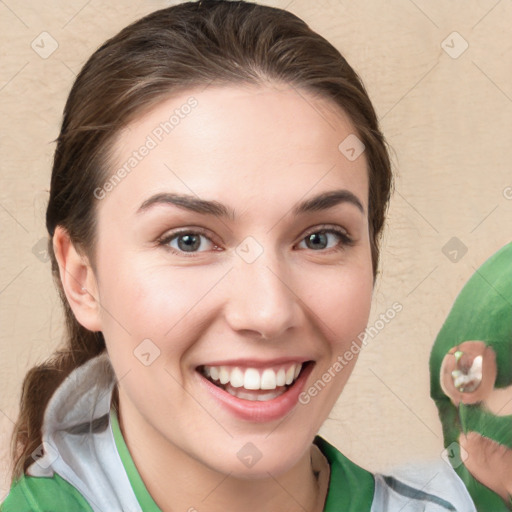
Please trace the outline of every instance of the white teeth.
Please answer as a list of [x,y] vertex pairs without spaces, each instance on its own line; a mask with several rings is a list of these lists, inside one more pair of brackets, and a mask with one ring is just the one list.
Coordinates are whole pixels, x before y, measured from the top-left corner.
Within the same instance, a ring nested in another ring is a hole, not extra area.
[[222,366],[221,365],[219,372],[219,377],[221,384],[225,384],[228,382],[229,382],[230,377],[230,373],[228,369],[226,367]]
[[244,382],[244,388],[250,390],[256,390],[260,389],[261,379],[259,373],[256,369],[249,368],[245,371]]
[[244,385],[244,375],[242,371],[238,368],[234,368],[230,376],[230,381],[229,381],[232,386],[236,388],[241,387]]
[[261,377],[261,386],[260,384],[261,389],[267,390],[271,390],[275,389],[277,385],[276,381],[277,381],[276,373],[272,370],[270,369],[265,369]]
[[210,377],[214,380],[218,380],[219,378],[219,369],[216,367],[211,367],[209,368],[210,372]]
[[[274,390],[279,387],[292,384],[297,378],[302,368],[302,364],[293,364],[288,367],[280,367],[277,371],[272,368],[267,368],[262,371],[254,368],[246,368],[245,370],[238,367],[218,366],[204,366],[203,371],[204,375],[211,378],[211,380],[220,382],[223,385],[229,385],[233,388],[243,388],[247,390]],[[271,393],[261,393],[261,400],[273,399],[265,397],[273,394]],[[234,396],[239,396],[243,391],[242,389]]]
[[271,400],[279,396],[285,392],[285,390],[277,391],[273,390],[262,393],[255,395],[249,392],[244,392],[243,389],[237,389],[227,388],[226,392],[227,391],[233,396],[243,399],[251,401],[266,401]]

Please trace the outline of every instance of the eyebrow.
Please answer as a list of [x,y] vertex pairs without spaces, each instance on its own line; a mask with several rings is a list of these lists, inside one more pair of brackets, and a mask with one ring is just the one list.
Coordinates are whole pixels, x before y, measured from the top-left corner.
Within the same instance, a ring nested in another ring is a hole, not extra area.
[[[152,196],[143,202],[136,213],[139,214],[144,212],[157,205],[172,205],[201,214],[212,215],[216,217],[234,219],[236,216],[234,211],[218,201],[212,200],[205,200],[191,195],[170,193],[160,193]],[[320,211],[329,209],[340,204],[346,203],[354,205],[361,213],[365,213],[364,207],[355,194],[345,189],[342,189],[325,192],[304,201],[295,206],[292,210],[293,215],[297,216],[312,212]]]

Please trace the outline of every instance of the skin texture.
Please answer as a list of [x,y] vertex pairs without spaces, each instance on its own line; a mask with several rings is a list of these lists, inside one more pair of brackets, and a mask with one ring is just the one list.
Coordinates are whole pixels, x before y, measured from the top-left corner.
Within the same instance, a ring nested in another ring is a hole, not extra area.
[[512,479],[510,475],[512,466],[512,450],[481,435],[475,432],[469,432],[467,435],[461,434],[459,441],[462,448],[466,450],[468,456],[465,462],[466,467],[474,477],[484,485],[499,494],[506,502],[512,494]]
[[[167,100],[133,123],[118,137],[111,164],[114,173],[163,121],[193,95],[198,105],[112,190],[98,202],[98,225],[95,268],[70,244],[65,232],[58,228],[54,242],[65,290],[76,317],[87,329],[102,330],[119,384],[121,427],[129,449],[148,490],[163,511],[205,507],[210,511],[243,510],[275,511],[322,510],[326,487],[319,491],[311,469],[311,443],[342,390],[355,364],[356,356],[306,405],[298,404],[284,419],[261,422],[242,420],[224,408],[203,387],[196,367],[210,362],[241,359],[264,361],[285,357],[316,361],[305,390],[321,377],[366,326],[370,309],[373,281],[368,224],[368,178],[364,154],[350,162],[337,147],[354,129],[344,113],[331,103],[285,86],[270,85],[262,87],[225,86],[194,90]],[[156,205],[138,214],[140,205],[154,194],[171,192],[217,201],[234,211],[234,217],[218,218],[167,205]],[[346,189],[359,199],[364,211],[347,201],[328,209],[294,216],[291,209],[298,203],[324,192]],[[180,227],[190,232],[204,231],[200,248],[194,254],[179,252],[177,238],[165,245],[157,241]],[[327,226],[344,231],[354,243],[348,245],[337,234],[328,234],[326,248],[307,247],[305,237]],[[151,339],[161,352],[150,366],[142,365],[133,352],[144,339]],[[235,251],[246,237],[253,237],[263,252],[250,264]],[[250,468],[241,463],[236,453],[250,441],[261,453],[261,459]]]

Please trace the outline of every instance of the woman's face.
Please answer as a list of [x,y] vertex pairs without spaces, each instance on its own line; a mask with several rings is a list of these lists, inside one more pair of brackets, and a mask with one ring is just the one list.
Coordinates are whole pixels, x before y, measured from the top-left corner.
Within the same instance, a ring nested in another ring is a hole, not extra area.
[[[366,161],[347,116],[330,103],[289,87],[210,87],[171,98],[128,126],[115,143],[112,167],[113,178],[94,194],[98,197],[97,289],[101,310],[98,318],[119,383],[122,426],[143,450],[158,447],[225,473],[246,477],[275,475],[291,468],[303,456],[346,383],[357,357],[354,341],[364,331],[369,315],[373,281],[368,222],[368,181]],[[295,375],[302,368],[293,385],[282,385]]]

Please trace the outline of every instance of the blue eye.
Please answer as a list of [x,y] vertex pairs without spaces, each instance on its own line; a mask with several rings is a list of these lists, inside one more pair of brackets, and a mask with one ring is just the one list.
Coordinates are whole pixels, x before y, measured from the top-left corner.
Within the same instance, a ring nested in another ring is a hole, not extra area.
[[[158,244],[165,246],[173,252],[178,254],[189,253],[203,252],[204,250],[208,250],[215,246],[211,240],[205,235],[199,232],[191,231],[183,231],[171,234],[160,240]],[[213,246],[205,248],[205,244],[207,247],[208,245]]]
[[340,246],[352,245],[353,241],[346,233],[340,230],[331,228],[332,229],[323,229],[311,232],[300,242],[305,243],[306,247],[315,251],[329,249],[336,247],[341,248]]
[[[188,230],[182,230],[182,231],[171,233],[158,240],[158,244],[174,254],[185,256],[213,250],[220,250],[218,246],[204,233],[200,231]],[[347,246],[351,246],[355,243],[347,234],[344,230],[336,228],[316,228],[316,231],[311,231],[303,238],[299,244],[299,248],[312,250],[316,252],[327,250],[341,250]]]

